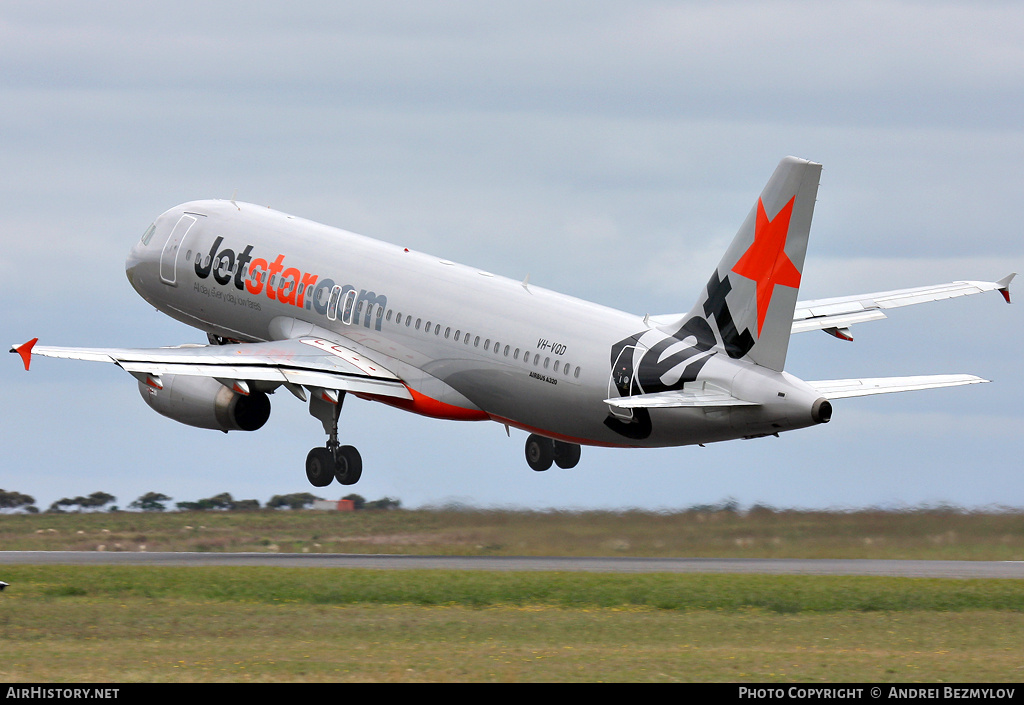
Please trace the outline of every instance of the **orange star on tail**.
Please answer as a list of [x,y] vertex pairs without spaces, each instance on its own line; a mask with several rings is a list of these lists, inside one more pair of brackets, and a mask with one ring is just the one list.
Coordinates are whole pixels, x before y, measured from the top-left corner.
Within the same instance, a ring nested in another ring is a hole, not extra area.
[[757,315],[759,337],[775,286],[780,285],[796,288],[800,285],[801,275],[784,251],[795,200],[795,196],[780,210],[773,220],[768,219],[762,201],[758,198],[754,241],[732,269],[733,272],[756,282]]

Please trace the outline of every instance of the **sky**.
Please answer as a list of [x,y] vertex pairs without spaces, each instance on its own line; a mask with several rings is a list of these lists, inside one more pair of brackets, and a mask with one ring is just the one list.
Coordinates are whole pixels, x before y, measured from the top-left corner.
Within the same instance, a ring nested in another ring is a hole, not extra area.
[[[1024,5],[1010,2],[606,2],[602,1],[436,2],[65,2],[8,0],[0,8],[0,326],[9,346],[36,337],[48,345],[143,347],[205,342],[205,335],[152,310],[131,288],[124,274],[124,256],[158,214],[188,199],[235,197],[531,283],[642,315],[688,310],[780,159],[790,154],[824,164],[800,293],[808,299],[971,279],[993,281],[1024,267],[1019,207],[1024,188]],[[363,453],[364,476],[357,486],[313,489],[304,476],[304,455],[324,440],[321,426],[291,394],[276,394],[270,422],[257,433],[222,433],[182,426],[147,408],[132,377],[112,365],[36,358],[29,374],[13,354],[0,367],[0,488],[32,495],[41,509],[63,498],[108,491],[123,507],[150,490],[187,502],[227,492],[238,500],[309,491],[332,500],[354,491],[368,499],[398,498],[406,508],[457,505],[486,508],[671,510],[724,501],[792,508],[1024,507],[1022,309],[993,293],[892,311],[888,320],[854,326],[853,344],[816,332],[795,335],[786,369],[804,380],[940,373],[977,373],[991,384],[835,401],[832,423],[764,439],[660,450],[584,449],[578,468],[535,473],[524,463],[524,433],[491,422],[461,423],[424,418],[356,398],[345,403],[340,434]]]

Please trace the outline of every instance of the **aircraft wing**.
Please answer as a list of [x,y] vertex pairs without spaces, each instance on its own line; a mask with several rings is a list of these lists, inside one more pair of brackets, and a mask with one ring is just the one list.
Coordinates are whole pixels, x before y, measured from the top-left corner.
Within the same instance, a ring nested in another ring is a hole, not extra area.
[[958,281],[945,284],[799,302],[796,304],[792,333],[814,330],[823,330],[841,339],[852,340],[848,326],[857,323],[885,318],[884,310],[932,301],[941,300],[995,290],[1002,293],[1006,301],[1010,302],[1009,285],[1016,273],[995,282],[969,281]]
[[970,384],[984,383],[989,381],[976,376],[963,374],[954,375],[934,375],[878,378],[831,380],[806,382],[829,400],[835,399],[905,391],[912,391]]
[[412,399],[411,393],[398,377],[375,362],[334,341],[312,337],[302,337],[289,340],[221,345],[185,345],[177,347],[146,349],[118,348],[87,348],[36,346],[36,339],[10,349],[22,356],[27,371],[32,355],[112,363],[124,369],[144,383],[161,389],[160,375],[187,375],[213,377],[244,395],[248,393],[247,383],[258,381],[283,384],[300,398],[305,398],[299,388],[346,391],[407,399]]

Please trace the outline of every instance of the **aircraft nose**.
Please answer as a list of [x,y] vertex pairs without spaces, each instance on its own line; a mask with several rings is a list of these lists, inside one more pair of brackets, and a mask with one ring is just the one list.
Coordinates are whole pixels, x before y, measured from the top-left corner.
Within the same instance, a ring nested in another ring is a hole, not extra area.
[[141,282],[139,277],[142,263],[145,261],[145,250],[149,246],[154,234],[156,230],[156,223],[152,223],[145,232],[141,239],[133,245],[126,259],[125,265],[127,278],[134,288],[141,293],[140,288]]
[[126,271],[126,275],[130,283],[135,287],[135,277],[136,271],[141,262],[141,258],[138,252],[138,245],[135,245],[130,251],[126,259],[125,265]]

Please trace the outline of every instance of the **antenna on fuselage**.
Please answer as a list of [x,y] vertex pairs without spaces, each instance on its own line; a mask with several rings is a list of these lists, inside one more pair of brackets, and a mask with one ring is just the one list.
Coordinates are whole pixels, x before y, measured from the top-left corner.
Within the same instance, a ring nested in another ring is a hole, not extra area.
[[235,190],[230,200],[230,201],[236,208],[236,209],[240,210],[240,208],[237,204],[235,200],[237,195],[237,189],[235,189]]

